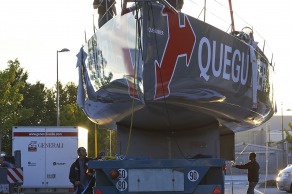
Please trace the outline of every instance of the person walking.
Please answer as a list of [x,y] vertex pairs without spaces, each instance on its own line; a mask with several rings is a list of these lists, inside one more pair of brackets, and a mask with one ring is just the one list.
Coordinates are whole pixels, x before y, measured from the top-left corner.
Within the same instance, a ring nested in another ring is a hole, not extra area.
[[256,186],[259,180],[259,171],[260,167],[257,161],[256,160],[256,153],[252,152],[249,155],[249,159],[250,161],[248,163],[240,165],[234,165],[233,167],[240,169],[247,169],[248,171],[248,180],[249,184],[247,192],[247,194],[254,194],[254,189]]
[[85,148],[84,147],[80,147],[77,149],[78,159],[71,165],[70,169],[69,178],[70,182],[74,185],[75,194],[92,194],[93,189],[91,188],[94,186],[95,180],[93,176],[89,173],[88,164],[88,162],[92,159],[87,157],[87,152]]

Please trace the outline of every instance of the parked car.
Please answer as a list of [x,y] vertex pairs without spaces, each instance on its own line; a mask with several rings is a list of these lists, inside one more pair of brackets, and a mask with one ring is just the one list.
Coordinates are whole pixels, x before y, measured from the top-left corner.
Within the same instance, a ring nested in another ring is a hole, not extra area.
[[288,164],[286,168],[282,169],[278,174],[276,178],[276,184],[278,189],[282,191],[286,191],[287,192],[292,193],[292,164]]

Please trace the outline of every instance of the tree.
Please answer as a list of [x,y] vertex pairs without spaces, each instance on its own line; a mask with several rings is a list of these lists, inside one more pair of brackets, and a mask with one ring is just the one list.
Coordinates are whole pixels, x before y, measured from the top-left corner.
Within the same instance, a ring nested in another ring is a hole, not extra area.
[[46,113],[50,112],[47,107],[46,104],[48,97],[48,92],[43,83],[37,82],[37,83],[33,85],[25,82],[25,86],[19,91],[23,94],[23,99],[21,103],[23,107],[33,109],[33,116],[25,120],[19,122],[18,125],[25,126],[51,125],[49,124],[51,124],[46,118],[48,114]]
[[8,68],[0,72],[0,127],[0,131],[2,138],[2,150],[7,153],[11,153],[11,140],[12,135],[11,131],[13,125],[32,116],[33,110],[29,108],[24,107],[20,104],[23,99],[23,95],[19,92],[25,85],[26,79],[27,81],[28,75],[26,71],[25,73],[22,67],[21,69],[18,59],[14,61],[8,61]]
[[63,126],[79,126],[88,129],[89,132],[88,137],[88,147],[89,145],[88,154],[89,156],[94,157],[95,143],[95,130],[97,127],[98,139],[98,151],[105,150],[109,150],[111,141],[112,145],[112,152],[115,153],[117,152],[116,135],[114,131],[112,133],[110,142],[110,129],[104,126],[99,126],[90,120],[88,118],[82,110],[78,106],[76,103],[77,97],[77,87],[72,81],[63,88],[62,84],[59,84],[60,98],[60,124]]
[[89,134],[88,135],[88,147],[89,145],[88,153],[89,157],[94,155],[94,123],[88,119],[84,112],[80,109],[76,103],[77,95],[77,86],[72,82],[67,83],[64,88],[60,82],[59,85],[59,93],[60,97],[59,101],[60,109],[60,125],[63,126],[79,126],[88,129]]
[[[109,127],[103,126],[98,126],[98,133],[99,133],[98,137],[98,141],[99,151],[106,150],[109,152],[110,150],[111,148],[112,155],[114,155],[116,154],[118,150],[117,145],[117,131],[107,128]],[[107,153],[109,154],[111,153]]]
[[[17,59],[14,61],[8,61],[8,68],[0,72],[0,139],[3,135],[2,144],[0,144],[0,149],[10,155],[12,148],[12,126],[56,126],[57,122],[56,101],[56,89],[47,89],[44,84],[38,82],[34,84],[27,83],[28,75],[20,65],[19,61]],[[80,109],[76,103],[77,95],[77,86],[72,82],[71,82],[64,86],[59,82],[60,108],[60,122],[61,126],[80,126],[89,130],[88,146],[89,156],[94,156],[94,149],[95,143],[94,138],[95,128],[96,124],[87,118],[84,112]],[[113,141],[112,151],[116,154],[116,137],[115,133],[112,133],[110,142],[109,129],[102,126],[98,126],[98,133],[99,151],[104,150],[109,150],[109,143]],[[106,80],[102,80],[105,82],[109,82],[112,76],[110,73]]]
[[289,121],[288,127],[289,125],[290,131],[289,133],[289,131],[285,128],[284,127],[284,131],[286,135],[286,140],[289,144],[289,150],[292,151],[292,145],[291,147],[292,143],[292,137],[291,132],[290,134],[291,131],[292,133],[292,125]]
[[72,82],[70,82],[63,88],[62,84],[59,83],[60,99],[60,124],[63,126],[73,125],[74,126],[85,125],[89,125],[89,120],[83,112],[77,105],[76,103],[77,95],[77,86]]

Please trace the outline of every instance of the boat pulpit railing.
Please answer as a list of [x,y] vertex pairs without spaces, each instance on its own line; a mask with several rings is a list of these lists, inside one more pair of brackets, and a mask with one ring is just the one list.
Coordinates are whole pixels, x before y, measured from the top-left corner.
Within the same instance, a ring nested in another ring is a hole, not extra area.
[[[135,3],[142,4],[146,2],[155,2],[155,3],[158,1],[154,0],[125,0],[123,1],[123,5],[122,9],[127,9],[127,3]],[[176,12],[177,14],[178,10],[171,5],[167,0],[159,0],[160,3],[164,5],[168,8],[174,12]]]

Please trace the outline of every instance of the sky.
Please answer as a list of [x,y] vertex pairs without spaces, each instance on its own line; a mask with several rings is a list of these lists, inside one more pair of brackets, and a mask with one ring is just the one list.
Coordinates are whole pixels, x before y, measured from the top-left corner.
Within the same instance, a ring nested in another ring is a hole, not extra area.
[[[62,53],[58,53],[59,81],[65,84],[71,81],[78,84],[78,72],[76,68],[76,55],[85,41],[85,33],[88,40],[93,34],[93,22],[97,26],[98,15],[92,6],[93,0],[51,0],[47,1],[41,0],[0,0],[0,70],[6,69],[8,60],[14,60],[17,58],[20,62],[21,67],[29,73],[29,77],[28,81],[33,84],[39,81],[45,84],[48,88],[52,88],[56,82],[57,76],[57,52],[65,48],[70,49],[70,52]],[[259,33],[259,44],[263,44],[264,39],[266,45],[265,49],[269,54],[273,53],[273,61],[276,70],[275,81],[276,88],[275,93],[279,108],[282,102],[285,110],[292,107],[292,89],[288,86],[292,85],[292,65],[290,61],[292,40],[291,32],[292,26],[288,21],[292,18],[292,0],[286,0],[268,1],[266,0],[233,0],[232,3],[235,20],[235,29],[239,30],[247,24],[251,25],[255,31]],[[226,21],[229,25],[230,20],[228,0],[207,0],[207,9],[211,14],[206,16],[206,21],[212,24],[212,14],[215,14]],[[203,4],[205,0],[185,0],[183,11],[184,12],[199,16],[200,10],[194,8]],[[119,0],[116,7],[120,7]],[[222,7],[227,9],[218,9]]]
[[0,34],[0,70],[6,69],[8,60],[15,60],[17,57],[20,62],[21,67],[28,71],[30,84],[39,81],[45,84],[49,88],[53,87],[56,82],[57,68],[57,51],[67,47],[71,52],[61,53],[58,54],[59,80],[65,84],[72,81],[77,83],[78,77],[76,66],[76,55],[82,45],[85,41],[85,30],[89,38],[93,33],[93,17],[95,12],[92,8],[92,0],[51,0],[47,1],[41,0],[1,0],[0,5],[0,23],[1,27]]

